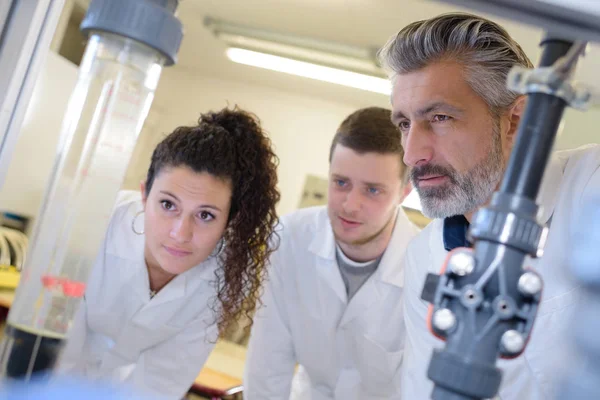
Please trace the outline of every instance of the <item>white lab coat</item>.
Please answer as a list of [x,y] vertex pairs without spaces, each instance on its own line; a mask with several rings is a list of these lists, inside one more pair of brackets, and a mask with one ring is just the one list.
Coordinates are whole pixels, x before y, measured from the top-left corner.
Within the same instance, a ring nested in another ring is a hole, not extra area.
[[[503,400],[546,400],[555,398],[556,383],[561,381],[561,372],[570,367],[569,340],[564,337],[571,323],[570,314],[577,305],[581,290],[568,274],[569,260],[572,236],[580,219],[580,204],[593,193],[600,193],[600,146],[591,146],[585,148],[555,153],[549,164],[538,199],[542,209],[538,217],[540,221],[551,224],[543,258],[535,260],[528,259],[525,265],[535,268],[543,277],[544,289],[540,306],[530,341],[523,355],[513,360],[500,360],[498,366],[504,371],[503,382],[498,396]],[[433,383],[425,376],[433,348],[442,348],[444,343],[431,335],[426,327],[427,304],[419,298],[426,274],[430,272],[439,273],[446,256],[442,238],[443,220],[435,220],[410,244],[407,251],[406,272],[405,311],[407,335],[405,359],[402,374],[403,400],[430,399]]]
[[404,322],[402,309],[404,286],[403,258],[406,246],[418,231],[408,220],[400,208],[390,243],[376,271],[364,284],[349,302],[335,257],[336,245],[325,207],[316,207],[300,210],[282,219],[280,247],[272,256],[268,279],[263,298],[264,305],[256,314],[249,344],[244,383],[244,398],[248,400],[288,400],[295,364],[300,363],[309,379],[311,400],[334,399],[338,400],[399,399],[400,387],[399,370],[402,362],[404,342]]
[[[181,399],[193,383],[214,346],[217,337],[216,318],[209,306],[216,293],[213,283],[216,260],[209,260],[176,277],[151,300],[149,296],[149,282],[144,257],[144,236],[136,235],[131,228],[132,220],[142,206],[139,194],[123,191],[119,196],[106,236],[88,281],[85,296],[69,334],[67,344],[60,359],[59,370],[64,373],[83,374],[86,378],[94,380],[106,380],[128,384],[156,398]],[[136,223],[139,229],[142,217]]]

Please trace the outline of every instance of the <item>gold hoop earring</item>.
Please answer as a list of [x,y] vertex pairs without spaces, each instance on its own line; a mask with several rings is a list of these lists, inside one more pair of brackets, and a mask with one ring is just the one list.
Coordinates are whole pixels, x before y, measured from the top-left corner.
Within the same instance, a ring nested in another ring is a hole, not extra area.
[[140,210],[142,211],[137,212],[133,218],[131,226],[133,232],[137,235],[142,235],[144,234],[144,230],[140,231],[141,232],[136,231],[135,224],[138,217],[144,213],[144,210]]

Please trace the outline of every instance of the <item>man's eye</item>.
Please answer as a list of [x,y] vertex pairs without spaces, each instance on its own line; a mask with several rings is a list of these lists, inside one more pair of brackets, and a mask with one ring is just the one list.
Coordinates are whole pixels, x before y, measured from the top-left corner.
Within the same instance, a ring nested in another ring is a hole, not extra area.
[[433,116],[433,122],[444,122],[448,121],[452,119],[452,117],[445,115],[438,114]]

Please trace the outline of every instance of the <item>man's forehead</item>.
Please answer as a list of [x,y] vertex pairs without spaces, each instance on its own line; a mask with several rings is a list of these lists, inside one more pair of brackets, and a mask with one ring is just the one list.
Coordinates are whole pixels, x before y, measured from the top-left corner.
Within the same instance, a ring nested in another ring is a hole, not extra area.
[[365,162],[378,161],[385,162],[386,159],[391,159],[399,157],[398,153],[391,151],[388,152],[357,150],[340,143],[338,143],[335,148],[332,155],[332,163],[337,160],[343,162],[353,165],[354,164],[362,159]]
[[374,152],[358,153],[354,152],[352,153],[340,154],[337,158],[335,153],[330,166],[330,173],[332,177],[343,178],[362,183],[383,185],[389,183],[390,179],[394,179],[400,175],[400,168],[404,168],[399,154],[393,153],[378,153]]
[[441,101],[457,96],[456,90],[468,86],[464,76],[464,70],[462,66],[455,62],[438,62],[416,71],[398,75],[394,78],[391,98],[393,107],[400,107],[405,103],[410,103],[415,100],[415,97],[436,97],[433,101]]
[[357,173],[349,171],[344,171],[339,170],[338,172],[332,171],[330,177],[333,179],[338,179],[347,180],[359,185],[381,187],[388,187],[392,183],[396,183],[396,180],[400,181],[399,175],[395,174],[377,174],[361,173]]

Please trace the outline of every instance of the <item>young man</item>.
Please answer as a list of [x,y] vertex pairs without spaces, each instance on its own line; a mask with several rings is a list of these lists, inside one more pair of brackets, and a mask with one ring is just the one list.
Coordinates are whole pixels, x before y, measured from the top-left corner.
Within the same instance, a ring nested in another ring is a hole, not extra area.
[[[381,52],[381,60],[393,74],[393,123],[401,129],[405,163],[410,167],[410,178],[420,197],[425,215],[436,219],[407,248],[404,307],[407,332],[402,384],[403,399],[430,399],[433,384],[427,378],[427,369],[433,349],[443,347],[443,343],[432,336],[426,328],[427,304],[419,298],[427,272],[438,273],[449,250],[468,245],[465,235],[474,212],[487,203],[498,186],[504,173],[524,109],[525,97],[508,90],[505,85],[507,74],[513,65],[532,66],[524,52],[502,27],[486,19],[467,14],[448,14],[409,25],[392,38]],[[552,223],[543,258],[528,263],[541,274],[545,286],[531,339],[524,354],[515,360],[498,362],[504,373],[500,394],[501,399],[544,400],[554,398],[557,366],[569,367],[561,353],[565,346],[564,334],[569,325],[571,312],[577,305],[581,290],[567,275],[574,222],[580,220],[580,205],[593,193],[600,193],[600,150],[598,146],[589,147],[555,154],[547,168],[538,201],[542,208],[541,223]]]
[[390,123],[391,111],[379,108],[366,108],[353,113],[341,125],[333,140],[330,153],[328,206],[303,209],[282,218],[279,249],[272,256],[268,280],[263,299],[264,305],[256,314],[250,340],[244,385],[244,398],[250,400],[288,400],[295,365],[300,363],[310,382],[310,399],[318,400],[400,399],[400,367],[403,355],[404,339],[404,320],[402,314],[404,283],[403,261],[406,244],[418,233],[399,206],[410,188],[405,182],[406,173],[399,131]]

